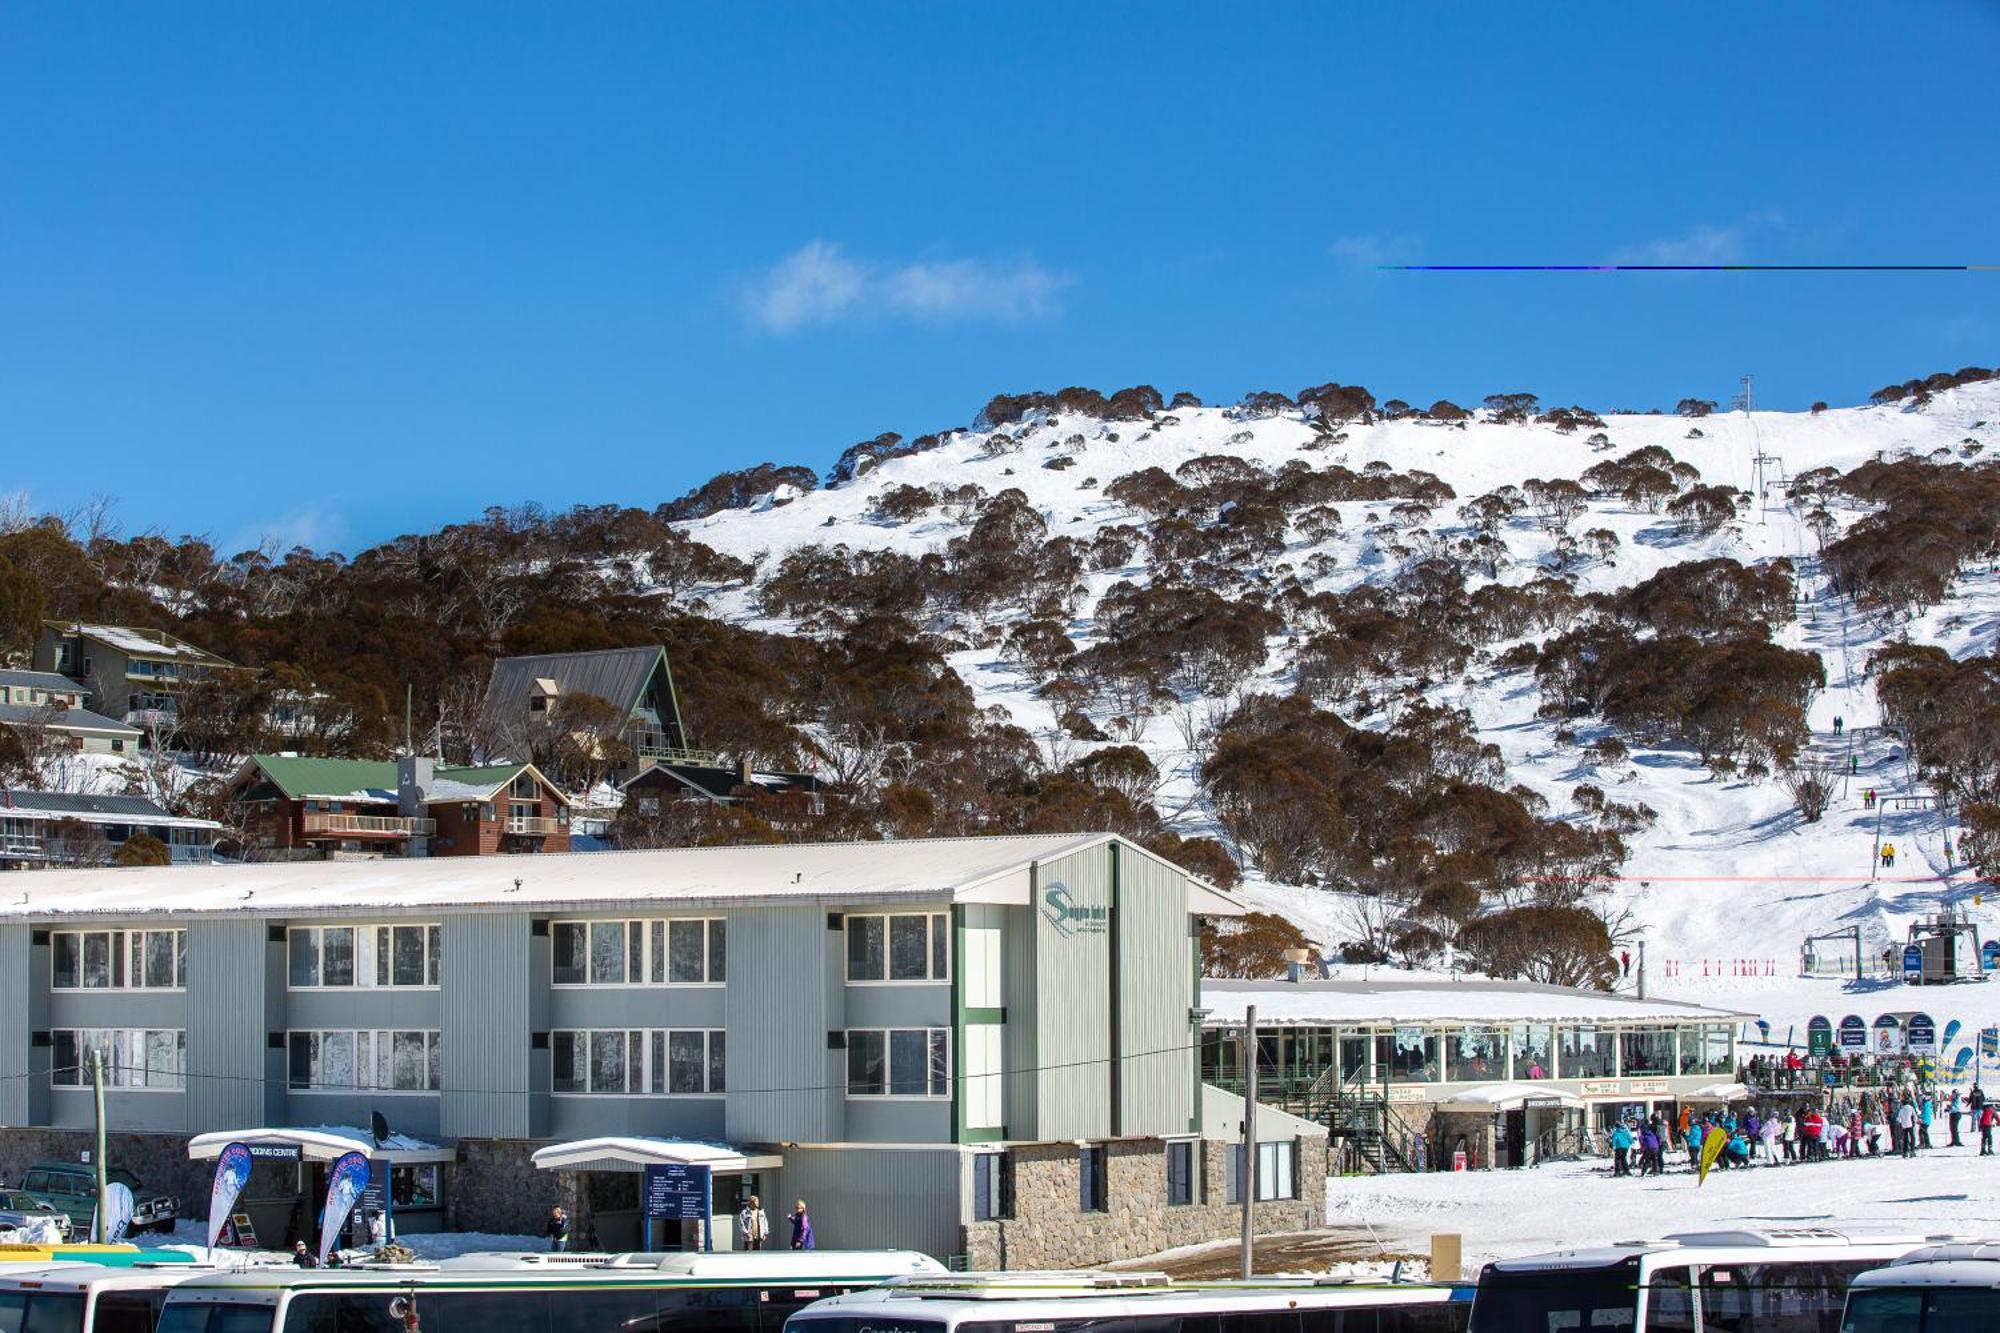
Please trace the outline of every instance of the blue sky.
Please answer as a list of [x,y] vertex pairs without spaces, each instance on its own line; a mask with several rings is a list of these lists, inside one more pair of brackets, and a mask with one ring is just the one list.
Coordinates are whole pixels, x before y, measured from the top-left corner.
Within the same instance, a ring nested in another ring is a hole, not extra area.
[[824,466],[855,439],[962,425],[993,392],[1146,382],[1219,400],[1335,379],[1418,401],[1522,388],[1601,409],[1728,396],[1746,370],[1771,406],[1856,402],[1886,380],[2000,359],[2000,275],[1385,274],[1371,266],[1394,262],[2000,262],[2000,182],[1991,166],[2000,6],[1943,0],[1884,10],[1738,3],[1710,5],[1053,5],[14,4],[0,11],[0,486],[55,509],[108,493],[127,527],[206,533],[232,549],[264,535],[345,551],[510,502],[658,504],[722,469],[768,460]]

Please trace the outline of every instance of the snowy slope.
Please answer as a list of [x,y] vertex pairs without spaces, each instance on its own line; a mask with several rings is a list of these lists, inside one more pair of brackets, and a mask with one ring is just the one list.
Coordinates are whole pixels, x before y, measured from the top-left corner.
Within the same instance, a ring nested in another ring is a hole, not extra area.
[[[1343,443],[1302,453],[1315,436],[1296,416],[1244,421],[1225,408],[1175,408],[1171,424],[1093,421],[1070,415],[1030,433],[1020,453],[984,458],[985,433],[958,432],[932,451],[885,462],[847,484],[686,524],[691,537],[769,568],[788,550],[815,542],[923,554],[966,530],[939,510],[904,526],[870,519],[873,502],[891,486],[1020,488],[1056,533],[1086,538],[1103,526],[1144,520],[1102,493],[1119,476],[1154,465],[1168,471],[1201,454],[1234,454],[1274,470],[1293,459],[1360,470],[1370,462],[1436,474],[1458,493],[1429,520],[1432,531],[1457,527],[1456,503],[1528,478],[1575,478],[1593,464],[1654,444],[1698,468],[1704,483],[1751,489],[1759,451],[1770,459],[1765,499],[1713,538],[1683,539],[1662,515],[1598,501],[1572,529],[1609,528],[1620,540],[1614,558],[1578,570],[1580,591],[1627,587],[1674,563],[1717,556],[1792,559],[1811,606],[1777,641],[1822,654],[1829,684],[1812,709],[1815,747],[1845,765],[1851,746],[1859,771],[1820,824],[1802,825],[1778,783],[1717,779],[1686,753],[1639,751],[1613,770],[1594,770],[1555,743],[1530,673],[1479,666],[1432,697],[1470,710],[1486,740],[1501,746],[1512,781],[1535,788],[1561,816],[1578,782],[1595,782],[1614,801],[1651,805],[1659,820],[1634,838],[1619,901],[1635,915],[1657,993],[1730,1001],[1766,1015],[1781,1032],[1813,1015],[1920,1008],[1971,1027],[2000,1022],[2000,983],[1912,997],[1894,985],[1799,979],[1797,961],[1805,935],[1860,924],[1873,952],[1904,937],[1909,920],[1950,898],[1970,905],[1969,874],[1949,859],[1936,813],[1887,816],[1881,830],[1903,850],[1896,869],[1871,879],[1877,816],[1862,809],[1861,790],[1914,791],[1900,745],[1868,731],[1878,720],[1873,688],[1861,677],[1869,652],[1895,636],[1941,644],[1957,655],[1992,650],[2000,623],[2000,578],[1990,569],[1969,573],[1941,606],[1893,626],[1857,613],[1829,591],[1814,562],[1818,542],[1777,481],[1822,466],[1844,471],[1876,457],[1958,457],[1967,440],[2000,446],[2000,383],[1941,392],[1923,411],[1891,406],[1794,413],[1717,414],[1694,423],[1672,415],[1606,415],[1607,451],[1548,426],[1475,423],[1461,430],[1415,419],[1347,427]],[[1323,551],[1335,564],[1314,586],[1333,591],[1393,576],[1401,563],[1381,542],[1393,502],[1341,504],[1342,529],[1319,546],[1295,543],[1282,558],[1296,570]],[[952,663],[985,705],[999,705],[1033,733],[1048,734],[1054,720],[1027,678],[994,650],[959,653]],[[1140,740],[1168,779],[1158,802],[1183,834],[1214,833],[1181,742],[1167,717],[1154,717]],[[1352,937],[1342,895],[1252,881],[1246,896],[1290,916],[1322,943]],[[1499,580],[1524,583],[1540,573],[1551,539],[1523,516],[1504,535],[1514,562]],[[718,614],[777,630],[792,626],[762,619],[748,591],[719,598]],[[1283,642],[1254,688],[1289,690]],[[1060,472],[1042,467],[1074,433],[1086,438],[1074,466]],[[1144,567],[1091,575],[1092,600],[1120,578],[1144,579]],[[2000,914],[1986,903],[1972,909],[1985,934],[2000,933]],[[1086,647],[1094,630],[1087,605],[1071,636]],[[1857,735],[1833,736],[1836,715]],[[1835,509],[1842,526],[1864,511]]]

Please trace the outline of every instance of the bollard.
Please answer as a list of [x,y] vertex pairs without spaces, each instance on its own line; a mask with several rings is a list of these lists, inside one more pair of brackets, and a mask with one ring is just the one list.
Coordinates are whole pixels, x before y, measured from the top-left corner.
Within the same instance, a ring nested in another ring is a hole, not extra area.
[[1430,1280],[1434,1282],[1459,1280],[1462,1272],[1462,1236],[1457,1233],[1435,1233],[1431,1236],[1430,1255]]

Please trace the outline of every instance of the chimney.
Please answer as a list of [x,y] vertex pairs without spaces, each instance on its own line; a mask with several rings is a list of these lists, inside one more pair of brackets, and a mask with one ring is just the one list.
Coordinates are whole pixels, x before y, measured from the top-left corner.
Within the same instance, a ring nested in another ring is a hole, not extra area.
[[[402,818],[422,819],[427,816],[426,796],[433,783],[435,760],[429,757],[403,752],[397,755],[397,813]],[[428,837],[421,834],[413,834],[406,845],[405,854],[414,857],[428,856]]]
[[752,760],[746,755],[739,759],[737,776],[738,784],[747,787],[753,785]]

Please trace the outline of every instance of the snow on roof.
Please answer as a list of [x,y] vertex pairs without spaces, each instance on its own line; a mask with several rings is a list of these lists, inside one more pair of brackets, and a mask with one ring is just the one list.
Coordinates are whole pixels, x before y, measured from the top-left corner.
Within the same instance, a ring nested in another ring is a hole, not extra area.
[[[398,858],[358,862],[288,862],[74,871],[34,878],[20,898],[0,905],[0,919],[251,913],[282,917],[392,911],[406,914],[448,908],[475,910],[621,910],[638,902],[689,907],[738,904],[942,902],[1028,903],[1034,865],[1117,840],[1126,855],[1152,855],[1112,834],[1051,834],[868,842],[476,857]],[[1233,899],[1189,877],[1187,911],[1205,915],[1238,915],[1243,910]]]
[[29,820],[76,819],[85,823],[141,823],[151,826],[220,830],[220,824],[212,820],[172,815],[150,799],[136,795],[41,792],[9,789],[0,798],[0,815]]
[[51,622],[61,625],[63,632],[88,638],[131,655],[150,657],[179,658],[227,665],[226,660],[164,632],[124,626],[115,626],[77,622]]
[[[255,756],[248,762],[258,768],[290,798],[394,804],[398,798],[398,774],[395,760],[364,760],[269,754]],[[435,767],[423,798],[428,802],[484,800],[529,766],[522,763],[479,767]]]
[[50,708],[46,705],[9,704],[0,704],[0,723],[19,725],[40,725],[56,731],[102,733],[134,738],[141,735],[139,730],[127,724],[83,708]]
[[1200,1003],[1211,1011],[1204,1022],[1209,1028],[1241,1024],[1248,1005],[1256,1005],[1258,1027],[1351,1024],[1483,1024],[1510,1021],[1557,1022],[1733,1022],[1749,1014],[1660,999],[1641,1000],[1629,995],[1511,981],[1477,980],[1446,981],[1385,979],[1360,981],[1273,981],[1203,980]]
[[1479,1113],[1518,1109],[1530,1101],[1546,1102],[1553,1101],[1564,1106],[1579,1107],[1587,1105],[1584,1098],[1545,1083],[1529,1082],[1505,1082],[1479,1085],[1452,1093],[1449,1101],[1438,1106],[1439,1111]]
[[442,1162],[456,1160],[456,1149],[413,1136],[392,1133],[377,1146],[371,1132],[350,1125],[302,1127],[262,1127],[211,1132],[193,1136],[186,1147],[191,1160],[214,1160],[229,1144],[239,1142],[249,1146],[297,1147],[305,1161],[332,1161],[352,1151],[368,1156],[389,1158],[402,1163]]
[[534,1152],[531,1159],[533,1166],[547,1170],[629,1170],[650,1165],[678,1164],[701,1165],[725,1172],[773,1169],[782,1165],[782,1155],[749,1153],[723,1143],[683,1139],[611,1136],[551,1144]]

